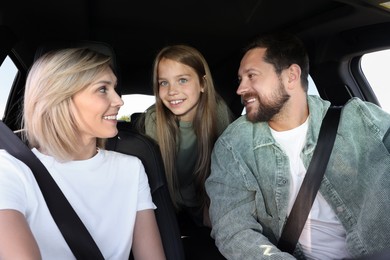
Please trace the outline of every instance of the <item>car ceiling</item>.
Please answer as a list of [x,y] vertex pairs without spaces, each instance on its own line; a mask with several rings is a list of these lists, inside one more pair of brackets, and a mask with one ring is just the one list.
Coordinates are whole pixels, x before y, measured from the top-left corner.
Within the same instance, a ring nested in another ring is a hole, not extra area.
[[[227,89],[233,93],[236,86],[236,73],[242,49],[246,43],[260,33],[281,30],[290,31],[297,34],[305,41],[311,55],[317,63],[340,58],[334,48],[340,48],[339,36],[344,33],[348,44],[338,51],[345,56],[345,50],[359,44],[355,34],[349,35],[348,30],[357,30],[363,25],[385,24],[389,29],[390,13],[377,6],[378,1],[342,0],[338,1],[324,0],[309,1],[305,0],[286,1],[264,0],[214,0],[210,1],[200,0],[135,1],[115,0],[71,0],[63,1],[43,0],[39,1],[23,0],[9,0],[6,4],[4,0],[0,9],[0,23],[8,26],[22,42],[27,42],[32,46],[37,46],[45,41],[68,40],[90,40],[106,42],[112,45],[116,53],[121,73],[123,93],[152,93],[150,85],[152,61],[159,49],[166,45],[180,43],[189,44],[199,49],[208,61],[215,78],[217,88],[223,92]],[[328,55],[328,49],[332,49],[332,54]],[[339,39],[332,43],[333,38]]]

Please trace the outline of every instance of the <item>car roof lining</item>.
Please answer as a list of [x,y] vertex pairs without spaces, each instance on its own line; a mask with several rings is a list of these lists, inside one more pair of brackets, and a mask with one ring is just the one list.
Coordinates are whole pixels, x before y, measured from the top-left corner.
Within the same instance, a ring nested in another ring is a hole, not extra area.
[[[203,53],[210,66],[217,89],[228,104],[233,103],[237,111],[241,108],[235,93],[237,86],[237,74],[242,48],[259,33],[281,30],[289,31],[297,34],[304,42],[308,48],[315,82],[321,82],[318,87],[320,93],[331,93],[334,88],[343,88],[340,95],[335,97],[337,102],[341,102],[350,95],[343,78],[339,74],[341,64],[368,49],[378,49],[378,46],[389,46],[389,41],[384,35],[377,37],[376,32],[390,29],[390,13],[374,6],[371,1],[361,0],[272,1],[260,0],[237,1],[229,0],[220,0],[208,1],[202,0],[182,2],[178,0],[162,1],[144,1],[138,2],[130,1],[76,0],[60,1],[42,0],[37,3],[26,0],[6,1],[6,8],[0,8],[0,24],[5,24],[19,37],[20,41],[28,43],[32,48],[40,45],[42,41],[69,40],[91,40],[109,43],[115,50],[118,66],[122,73],[122,93],[152,94],[151,75],[153,58],[159,50],[166,45],[180,43],[192,45]],[[338,84],[318,79],[315,70],[323,67],[331,74],[327,76]],[[365,38],[370,32],[376,39],[374,46],[370,37]],[[28,50],[21,46],[22,55],[28,56]],[[367,29],[362,26],[373,25]]]

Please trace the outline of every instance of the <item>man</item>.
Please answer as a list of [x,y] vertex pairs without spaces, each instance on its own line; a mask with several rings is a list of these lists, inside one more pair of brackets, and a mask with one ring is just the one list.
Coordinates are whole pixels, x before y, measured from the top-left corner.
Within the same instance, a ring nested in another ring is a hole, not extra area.
[[206,183],[206,189],[211,200],[210,213],[213,228],[212,234],[221,253],[228,259],[338,259],[356,257],[381,251],[389,246],[390,236],[390,180],[388,176],[390,172],[390,116],[376,105],[353,98],[343,108],[335,143],[321,186],[298,242],[293,256],[279,250],[276,246],[303,180],[317,142],[320,126],[331,103],[318,97],[307,95],[309,66],[308,57],[303,45],[296,37],[288,34],[276,34],[258,38],[247,49],[241,61],[238,73],[240,82],[237,92],[241,97],[246,109],[246,115],[239,118],[229,126],[215,144],[212,159],[211,174]]

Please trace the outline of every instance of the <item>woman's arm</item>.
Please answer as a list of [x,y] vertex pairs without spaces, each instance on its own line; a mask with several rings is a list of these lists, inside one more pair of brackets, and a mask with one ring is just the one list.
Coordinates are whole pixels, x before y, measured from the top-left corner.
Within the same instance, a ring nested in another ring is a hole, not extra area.
[[3,260],[11,259],[26,260],[41,259],[39,248],[23,214],[15,210],[3,209],[5,210],[0,210],[0,259]]
[[165,259],[165,256],[163,248],[159,231],[155,217],[154,210],[150,209],[145,210],[137,211],[135,226],[134,230],[132,250],[135,260],[147,260],[152,259],[154,260]]

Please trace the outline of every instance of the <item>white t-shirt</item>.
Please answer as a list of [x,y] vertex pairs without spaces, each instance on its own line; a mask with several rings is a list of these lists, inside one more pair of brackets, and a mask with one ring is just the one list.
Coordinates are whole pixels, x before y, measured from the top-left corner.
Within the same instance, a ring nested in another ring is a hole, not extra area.
[[[332,209],[322,195],[318,192],[300,237],[299,240],[305,255],[308,259],[318,259],[322,260],[331,259],[340,259],[349,257],[346,247],[346,234],[345,230]],[[291,178],[290,187],[290,194],[288,208],[288,213],[290,213],[306,173],[306,169],[300,156],[302,150],[305,144],[308,127],[308,118],[305,123],[296,128],[286,131],[278,132],[271,129],[271,133],[275,139],[282,148],[289,158]]]
[[[94,239],[105,259],[128,259],[132,243],[136,212],[145,209],[154,209],[147,177],[141,161],[135,157],[110,151],[100,150],[92,159],[62,163],[33,149],[33,151],[46,167]],[[14,209],[24,214],[38,244],[43,259],[75,259],[49,212],[43,197],[32,173],[26,165],[8,154],[5,150],[0,150],[0,209]]]

